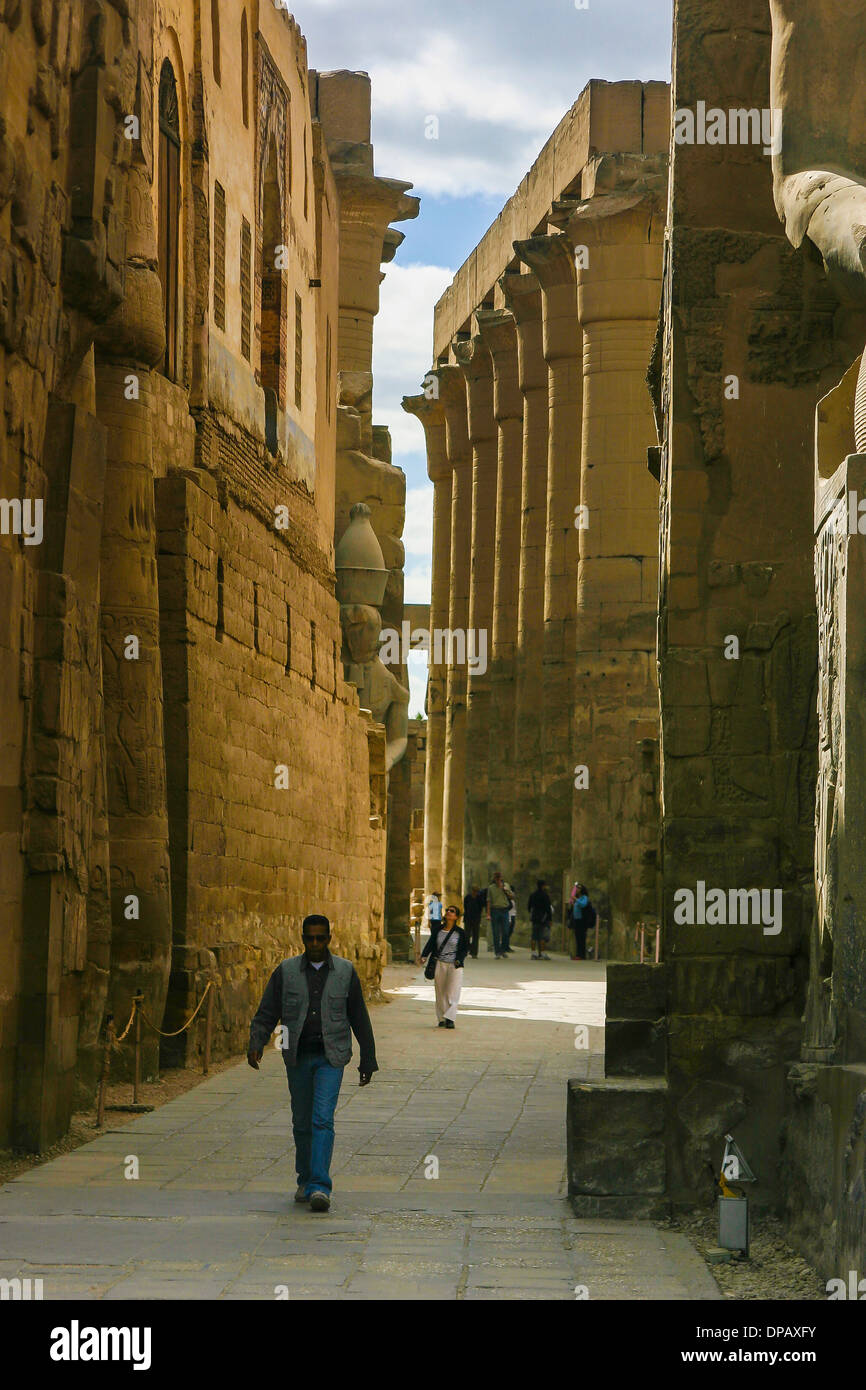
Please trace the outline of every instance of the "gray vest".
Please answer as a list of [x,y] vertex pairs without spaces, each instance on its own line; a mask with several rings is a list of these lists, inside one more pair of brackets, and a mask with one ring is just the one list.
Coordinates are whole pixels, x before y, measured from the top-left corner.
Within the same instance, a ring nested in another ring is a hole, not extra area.
[[[352,1037],[347,1011],[347,998],[354,971],[353,962],[331,955],[329,966],[322,967],[328,972],[321,999],[323,1043],[328,1062],[335,1067],[347,1065],[352,1055]],[[308,1013],[309,997],[302,954],[283,961],[280,967],[282,984],[281,1022],[287,1032],[283,1053],[286,1064],[291,1066],[296,1063],[298,1042]]]

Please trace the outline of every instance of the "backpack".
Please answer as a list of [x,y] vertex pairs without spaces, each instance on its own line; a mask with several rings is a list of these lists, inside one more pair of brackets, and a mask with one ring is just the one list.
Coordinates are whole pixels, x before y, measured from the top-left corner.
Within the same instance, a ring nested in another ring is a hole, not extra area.
[[596,924],[597,916],[596,912],[591,902],[588,902],[583,915],[582,921],[586,922],[588,931],[592,930]]

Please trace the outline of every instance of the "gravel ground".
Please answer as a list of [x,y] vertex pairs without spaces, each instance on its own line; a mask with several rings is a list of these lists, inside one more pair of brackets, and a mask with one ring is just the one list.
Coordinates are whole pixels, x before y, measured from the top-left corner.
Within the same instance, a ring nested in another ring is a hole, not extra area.
[[[730,1263],[710,1265],[711,1271],[725,1297],[734,1300],[827,1300],[825,1283],[813,1268],[786,1243],[781,1222],[771,1214],[759,1213],[752,1220],[751,1249],[749,1259],[743,1259],[733,1256]],[[702,1255],[718,1246],[718,1220],[716,1214],[697,1211],[659,1224],[661,1228],[679,1231],[686,1235]]]

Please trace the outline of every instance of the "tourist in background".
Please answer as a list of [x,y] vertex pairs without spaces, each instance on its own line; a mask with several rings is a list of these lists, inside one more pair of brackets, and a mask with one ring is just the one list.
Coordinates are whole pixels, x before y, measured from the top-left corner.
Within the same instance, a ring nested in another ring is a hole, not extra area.
[[510,886],[503,881],[501,871],[496,871],[487,890],[487,914],[491,924],[495,959],[504,959],[509,950],[508,938],[509,913],[513,897]]
[[531,958],[550,960],[550,956],[541,949],[550,939],[553,909],[546,882],[538,879],[536,889],[530,896],[527,904],[531,925]]
[[508,929],[506,945],[506,954],[511,954],[513,949],[510,943],[515,928],[517,911],[516,906],[516,899],[512,896],[509,909],[508,920]]
[[466,933],[460,926],[460,910],[455,906],[450,906],[446,909],[444,922],[431,929],[431,934],[422,954],[422,959],[429,956],[434,968],[429,963],[425,971],[427,978],[433,978],[434,984],[436,1013],[439,1027],[454,1030],[462,985],[464,962],[469,943]]
[[577,882],[573,887],[571,897],[571,925],[575,939],[575,953],[571,959],[586,960],[586,942],[588,930],[595,925],[596,913],[588,895],[588,891],[585,884]]
[[475,885],[471,885],[468,893],[464,898],[464,912],[463,921],[468,940],[469,954],[474,958],[478,957],[480,924],[486,901],[486,891],[482,891]]
[[443,916],[443,911],[441,899],[441,895],[438,891],[434,891],[431,896],[428,906],[428,924],[432,932],[434,925],[441,924]]

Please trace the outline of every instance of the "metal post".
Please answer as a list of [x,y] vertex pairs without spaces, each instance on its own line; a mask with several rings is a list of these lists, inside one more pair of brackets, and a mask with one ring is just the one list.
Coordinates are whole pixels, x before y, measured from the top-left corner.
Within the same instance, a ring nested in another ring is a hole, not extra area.
[[141,1006],[144,996],[140,993],[133,997],[133,1005],[135,1012],[134,1061],[134,1080],[133,1105],[139,1104],[140,1069],[141,1016]]
[[99,1087],[97,1117],[97,1127],[102,1127],[104,1122],[105,1102],[105,1093],[109,1072],[111,1051],[114,1043],[115,1033],[113,1015],[107,1015],[106,1037],[102,1070]]
[[210,981],[207,986],[208,996],[206,1011],[206,1023],[204,1057],[203,1074],[208,1075],[210,1067],[212,1032],[213,1000],[213,992],[212,984]]

